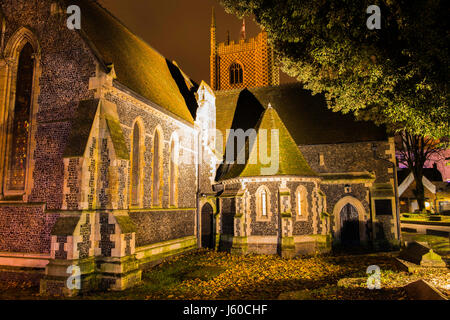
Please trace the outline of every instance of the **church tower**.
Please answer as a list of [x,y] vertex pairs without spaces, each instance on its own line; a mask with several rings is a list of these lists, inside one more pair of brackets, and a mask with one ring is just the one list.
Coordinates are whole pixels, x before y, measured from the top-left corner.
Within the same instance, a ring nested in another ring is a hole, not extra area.
[[229,40],[229,35],[227,42],[217,44],[216,35],[216,25],[214,9],[212,10],[211,35],[210,74],[211,84],[212,90],[228,90],[279,85],[279,68],[277,65],[273,49],[268,42],[267,32],[263,31],[254,38],[246,39],[245,20],[243,22],[240,33],[241,37],[237,43]]

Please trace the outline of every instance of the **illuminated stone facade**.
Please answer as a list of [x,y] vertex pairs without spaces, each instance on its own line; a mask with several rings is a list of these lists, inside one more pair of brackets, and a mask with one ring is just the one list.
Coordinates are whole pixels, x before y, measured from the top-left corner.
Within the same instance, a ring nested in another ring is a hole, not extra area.
[[[79,0],[83,19],[83,33],[67,29],[66,1],[16,1],[0,1],[0,21],[2,25],[0,61],[0,215],[0,280],[18,279],[14,269],[24,268],[33,274],[33,281],[40,278],[41,294],[75,295],[80,290],[66,286],[72,267],[80,267],[82,291],[99,288],[121,290],[139,283],[143,266],[150,266],[171,255],[197,248],[197,215],[199,184],[198,160],[199,122],[195,123],[195,114],[198,106],[195,94],[208,90],[187,80],[181,70],[135,37],[95,2]],[[206,192],[211,191],[212,169],[205,165],[200,173],[207,183],[201,183]],[[127,51],[135,50],[136,61],[124,60],[120,51],[125,40],[130,46]],[[116,42],[107,40],[96,31],[103,27],[115,35]],[[134,77],[133,67],[145,74],[146,87]],[[173,165],[172,156],[183,159],[183,165]],[[156,69],[159,73],[149,80]],[[144,61],[146,65],[135,65]]]
[[[310,95],[299,83],[277,86],[216,92],[216,127],[226,139],[225,154],[233,139],[228,130],[238,128],[276,130],[280,133],[278,171],[272,174],[261,174],[259,170],[272,164],[254,166],[247,157],[245,166],[225,165],[219,167],[218,182],[222,191],[218,196],[220,209],[216,219],[217,243],[219,248],[238,253],[251,252],[255,253],[280,254],[285,257],[327,251],[333,246],[387,249],[398,247],[399,231],[396,208],[394,172],[395,155],[393,138],[387,136],[385,129],[366,122],[356,122],[352,116],[343,116],[328,110],[323,97]],[[386,204],[385,210],[377,210],[380,203]],[[280,120],[266,122],[266,118]],[[242,116],[247,114],[245,122]],[[256,140],[260,142],[259,133]]]
[[[378,156],[394,160],[393,142],[384,133],[363,135],[364,124],[358,136],[339,142],[334,138],[353,122],[340,115],[328,121],[326,126],[319,123],[325,113],[314,116],[283,110],[284,105],[305,112],[311,96],[298,88],[278,87],[278,69],[265,32],[252,39],[216,45],[214,20],[211,27],[211,86],[203,82],[196,84],[177,67],[135,36],[96,2],[85,0],[77,1],[82,11],[82,32],[67,29],[65,8],[69,1],[34,0],[0,1],[0,21],[2,25],[0,57],[0,279],[18,278],[14,270],[29,270],[34,281],[40,281],[42,294],[76,295],[79,289],[66,286],[75,266],[81,271],[81,290],[100,289],[122,290],[140,282],[142,269],[153,265],[167,257],[203,246],[235,252],[277,253],[287,257],[330,249],[331,236],[339,243],[342,227],[341,213],[348,203],[358,212],[358,241],[365,242],[375,238],[365,229],[379,224],[388,239],[398,239],[395,212],[379,217],[375,214],[375,199],[394,201],[392,168],[385,162],[373,159],[372,144],[378,146]],[[222,162],[225,153],[228,129],[247,129],[255,127],[261,114],[267,112],[275,122],[268,122],[266,129],[282,129],[283,137],[291,137],[283,155],[294,155],[288,160],[283,160],[278,174],[235,175],[227,177]],[[317,132],[330,132],[331,139],[307,140]],[[296,92],[291,103],[276,99],[288,97],[283,90]],[[267,111],[268,102],[273,102],[273,110]],[[306,132],[295,132],[297,128],[307,128]],[[268,94],[270,101],[259,94]]]

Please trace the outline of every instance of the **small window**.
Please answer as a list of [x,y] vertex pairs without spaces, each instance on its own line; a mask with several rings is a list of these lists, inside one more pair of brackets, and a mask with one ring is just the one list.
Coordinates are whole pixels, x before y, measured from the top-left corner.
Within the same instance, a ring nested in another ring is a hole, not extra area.
[[263,216],[267,216],[267,195],[265,190],[263,189],[261,192],[261,212]]
[[265,220],[269,217],[270,213],[270,195],[269,191],[266,186],[260,186],[256,192],[255,195],[255,202],[256,208],[257,218],[261,218]]
[[324,157],[323,153],[320,153],[319,156],[319,164],[320,166],[324,166],[325,165],[324,162]]
[[389,199],[378,199],[376,200],[375,201],[375,211],[376,215],[392,215],[392,201]]
[[230,67],[230,84],[239,84],[243,83],[243,70],[241,65],[237,63],[233,63]]
[[300,186],[297,188],[296,195],[296,207],[297,215],[306,217],[307,215],[307,192],[304,186]]

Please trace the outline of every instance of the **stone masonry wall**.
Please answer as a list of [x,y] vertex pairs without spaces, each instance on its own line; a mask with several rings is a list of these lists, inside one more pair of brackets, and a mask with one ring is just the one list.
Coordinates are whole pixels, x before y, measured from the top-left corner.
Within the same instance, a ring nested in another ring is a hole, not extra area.
[[[304,145],[298,146],[308,163],[315,172],[320,173],[334,173],[371,171],[375,171],[376,177],[376,183],[386,183],[394,176],[388,172],[389,165],[384,162],[373,158],[372,143],[363,142],[359,143],[326,144],[320,145]],[[389,150],[389,143],[387,142],[373,142],[378,146],[377,153],[379,157],[386,157],[385,151]],[[320,165],[319,158],[319,154],[323,154],[324,160],[324,166]]]
[[[319,173],[341,173],[362,172],[366,171],[374,173],[376,177],[374,183],[388,183],[393,182],[394,177],[392,167],[387,162],[375,159],[373,155],[372,146],[373,143],[377,146],[377,156],[383,158],[388,158],[386,153],[390,148],[389,141],[379,142],[349,143],[329,145],[331,144],[317,145],[301,145],[300,149],[313,170]],[[351,196],[359,200],[362,204],[366,213],[365,221],[370,220],[370,186],[360,183],[349,183],[351,187],[351,192],[345,193],[345,184],[328,184],[322,183],[320,189],[326,194],[327,212],[332,213],[336,203],[342,198],[346,196]],[[392,238],[392,234],[390,230],[393,222],[393,215],[382,221],[383,228],[387,229],[388,238]],[[331,227],[334,228],[335,220],[330,218]],[[320,165],[320,155],[323,155],[324,164]]]
[[193,236],[195,231],[195,210],[175,210],[173,211],[156,211],[130,212],[130,217],[136,226],[136,247],[143,246],[159,242],[171,240],[188,236]]
[[221,211],[220,218],[221,220],[220,225],[221,223],[220,229],[222,234],[230,235],[234,235],[234,217],[236,213],[236,206],[235,202],[236,202],[234,198],[222,198],[220,204],[221,202]]
[[[44,203],[47,210],[60,209],[62,204],[64,171],[63,154],[70,131],[70,120],[76,110],[80,100],[92,98],[94,94],[89,91],[89,78],[95,75],[96,65],[94,58],[77,31],[67,29],[65,16],[51,14],[51,1],[10,0],[12,1],[0,1],[0,6],[6,18],[5,45],[17,31],[24,27],[28,28],[35,36],[40,47],[40,71],[39,81],[33,89],[38,92],[36,117],[32,125],[34,151],[30,159],[34,164],[34,170],[29,176],[31,184],[27,199],[28,203]],[[0,206],[0,251],[31,253],[50,253],[50,232],[57,218],[58,213],[45,213],[42,205],[12,204]]]
[[88,90],[89,78],[95,75],[96,66],[94,58],[90,51],[80,37],[78,32],[69,30],[66,25],[66,17],[59,15],[51,15],[51,1],[38,1],[15,0],[11,1],[1,1],[1,8],[7,18],[5,40],[5,44],[17,30],[25,26],[33,32],[39,43],[41,51],[40,63],[41,67],[41,75],[39,81],[39,89],[37,123],[32,124],[36,129],[36,148],[32,157],[35,162],[33,177],[34,183],[28,201],[33,202],[45,202],[48,209],[57,209],[61,207],[62,201],[62,189],[64,174],[64,168],[62,156],[70,129],[70,119],[74,114],[80,100],[92,98],[94,94]]
[[169,187],[168,183],[169,179],[170,141],[174,132],[177,131],[179,136],[179,157],[184,159],[185,156],[192,160],[190,164],[181,163],[178,168],[178,208],[194,208],[196,205],[196,187],[197,183],[196,174],[195,155],[193,151],[195,148],[194,136],[191,129],[188,129],[178,124],[174,121],[163,118],[152,112],[147,111],[140,107],[113,94],[107,94],[106,99],[116,104],[126,143],[129,151],[131,146],[132,129],[136,120],[140,119],[144,125],[145,152],[144,150],[144,177],[143,182],[144,186],[143,207],[150,208],[152,195],[151,191],[152,181],[152,152],[154,131],[158,127],[161,129],[163,141],[163,152],[162,157],[163,175],[161,180],[163,189],[162,208],[169,208]]
[[[278,226],[279,222],[278,211],[278,196],[279,182],[265,182],[263,183],[254,183],[248,184],[247,188],[251,196],[250,205],[250,225],[251,235],[278,235]],[[255,196],[257,189],[262,185],[266,186],[269,190],[268,201],[268,214],[269,218],[268,221],[257,221],[256,204],[256,196]]]
[[45,213],[42,205],[24,205],[18,206],[8,205],[0,207],[0,251],[7,252],[36,253],[50,253],[50,246],[51,238],[50,236],[51,230],[59,215],[56,213]]
[[[291,204],[293,220],[293,235],[306,235],[314,233],[313,223],[318,224],[319,216],[317,213],[317,205],[316,200],[313,193],[314,189],[314,183],[308,182],[288,182],[287,185],[291,193]],[[307,198],[308,216],[306,220],[300,218],[297,212],[297,206],[296,191],[299,185],[305,186],[307,193]]]

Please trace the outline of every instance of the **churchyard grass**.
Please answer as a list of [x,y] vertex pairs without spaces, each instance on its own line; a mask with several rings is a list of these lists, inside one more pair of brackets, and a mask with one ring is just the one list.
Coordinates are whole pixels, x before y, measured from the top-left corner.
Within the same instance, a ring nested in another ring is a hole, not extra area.
[[[339,300],[343,299],[392,300],[408,299],[403,286],[422,277],[431,282],[445,294],[450,296],[450,272],[449,268],[433,269],[413,273],[403,272],[394,259],[395,253],[378,253],[359,255],[341,255],[337,256],[327,255],[286,259],[277,256],[255,255],[238,255],[201,249],[168,259],[160,265],[143,272],[141,285],[119,292],[92,292],[74,299],[136,299],[140,300],[179,299],[187,300],[194,299],[261,299],[265,300],[276,299],[324,299]],[[0,299],[46,299],[38,295],[38,289],[30,286],[16,286],[10,283],[0,289]],[[367,289],[367,268],[370,264],[380,266],[381,289]],[[432,237],[432,245],[441,248],[438,239]]]

